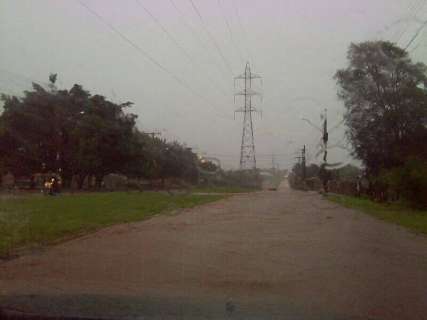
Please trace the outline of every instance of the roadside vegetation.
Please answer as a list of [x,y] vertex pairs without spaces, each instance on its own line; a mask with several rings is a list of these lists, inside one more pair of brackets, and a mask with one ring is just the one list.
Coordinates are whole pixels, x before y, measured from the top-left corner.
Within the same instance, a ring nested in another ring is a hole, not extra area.
[[392,203],[394,204],[386,203],[381,203],[375,202],[366,198],[360,198],[342,195],[328,195],[327,198],[332,201],[349,208],[359,209],[360,210],[375,217],[388,222],[403,226],[411,230],[427,234],[427,210],[419,210],[411,209],[402,204]]
[[[60,89],[56,86],[57,74],[50,74],[48,86],[34,83],[33,88],[25,92],[20,96],[1,95],[0,99],[4,109],[0,116],[0,174],[8,173],[18,180],[30,181],[26,187],[31,189],[53,175],[59,176],[63,188],[81,189],[85,188],[102,189],[107,175],[118,174],[136,180],[158,180],[162,187],[167,179],[179,179],[189,183],[197,183],[197,155],[185,145],[174,141],[170,142],[155,135],[146,133],[137,127],[137,115],[128,111],[134,103],[128,102],[118,104],[101,95],[91,93],[79,84],[75,84],[69,89]],[[10,188],[17,183],[12,181]]]
[[115,192],[111,193],[88,193],[51,197],[36,195],[19,196],[0,200],[0,257],[4,257],[13,253],[15,249],[23,246],[28,247],[45,245],[72,236],[88,233],[110,225],[133,222],[143,220],[160,213],[170,213],[177,209],[187,208],[221,199],[220,195],[180,195],[170,196],[165,193],[155,192]]
[[[0,103],[4,106],[0,116],[0,166],[1,186],[4,192],[0,201],[0,256],[12,255],[18,248],[44,245],[73,236],[87,233],[110,225],[142,220],[159,213],[166,213],[181,208],[185,208],[220,199],[222,195],[197,195],[186,192],[191,190],[208,193],[235,193],[252,191],[262,186],[258,171],[223,171],[218,160],[213,162],[198,155],[183,143],[162,139],[157,132],[146,133],[137,127],[137,115],[131,112],[132,102],[116,103],[99,94],[93,94],[81,85],[75,84],[69,88],[57,88],[57,74],[50,74],[48,84],[33,83],[32,88],[19,95],[0,95]],[[40,191],[57,196],[44,196],[33,193]],[[68,194],[69,190],[78,193]]]
[[17,189],[40,190],[50,182],[55,182],[55,193],[59,190],[95,190],[102,191],[187,189],[193,186],[235,188],[259,188],[262,182],[258,170],[223,170],[218,159],[199,156],[183,143],[162,139],[159,132],[143,132],[137,125],[137,115],[131,112],[132,102],[116,103],[99,94],[93,94],[81,85],[75,84],[69,88],[57,88],[57,74],[50,74],[48,84],[33,83],[32,89],[25,91],[20,95],[0,95],[0,104],[4,104],[0,117],[0,170],[2,188],[12,192]]
[[427,150],[425,143],[427,136],[427,65],[412,61],[407,51],[388,41],[369,41],[357,44],[351,44],[348,51],[348,66],[344,69],[338,70],[335,76],[338,87],[338,96],[344,103],[346,110],[344,118],[347,128],[347,137],[351,145],[354,156],[361,160],[364,166],[364,179],[368,182],[365,193],[372,199],[383,202],[403,200],[418,208],[427,207],[426,191],[427,187]]
[[[340,146],[352,152],[353,157],[361,161],[362,169],[349,166],[335,170],[333,164],[326,163],[326,156],[320,166],[300,164],[294,166],[290,180],[293,187],[303,189],[321,189],[335,193],[363,196],[380,203],[405,203],[410,209],[427,209],[427,149],[425,144],[427,139],[427,65],[412,61],[407,51],[388,41],[369,41],[360,43],[352,43],[349,47],[347,55],[347,66],[337,71],[334,77],[337,83],[339,99],[343,102],[345,109],[343,122],[346,126],[346,136],[348,145]],[[416,215],[408,214],[408,219],[413,219]],[[324,136],[327,141],[328,135],[326,131]],[[327,155],[327,146],[323,153]]]

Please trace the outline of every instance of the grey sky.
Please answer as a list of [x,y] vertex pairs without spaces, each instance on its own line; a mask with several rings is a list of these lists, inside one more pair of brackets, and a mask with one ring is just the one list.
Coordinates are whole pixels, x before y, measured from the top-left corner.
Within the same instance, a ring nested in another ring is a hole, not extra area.
[[[233,76],[243,72],[245,60],[251,61],[252,71],[263,76],[264,101],[257,105],[263,110],[262,118],[255,116],[255,137],[258,164],[262,167],[271,165],[271,153],[277,153],[276,161],[283,167],[291,163],[292,153],[303,144],[307,144],[311,154],[318,140],[318,133],[299,118],[304,117],[320,123],[319,112],[327,106],[331,126],[339,121],[344,110],[341,102],[337,100],[333,73],[346,64],[346,51],[350,42],[380,39],[397,40],[401,32],[406,30],[398,43],[404,47],[419,25],[412,20],[394,23],[415,14],[421,20],[427,18],[426,7],[421,10],[423,0],[328,0],[193,0],[203,19],[204,25],[213,37],[233,72],[229,71],[214,44],[188,0],[138,0],[96,0],[81,0],[188,86],[187,88],[111,31],[77,1],[71,0],[0,0],[0,92],[15,94],[30,87],[30,81],[46,81],[49,73],[54,72],[59,74],[59,86],[68,88],[78,82],[93,93],[100,93],[116,101],[130,100],[136,104],[131,111],[139,115],[139,127],[143,130],[162,130],[167,139],[176,139],[209,155],[218,156],[226,167],[237,167],[240,143],[242,120],[238,114],[233,121],[233,112],[239,105],[233,106]],[[423,61],[427,50],[423,34],[412,44],[414,60]],[[331,162],[348,161],[348,154],[340,149],[331,151]],[[331,134],[331,144],[342,139],[344,128],[340,127]],[[167,30],[166,34],[152,16]]]

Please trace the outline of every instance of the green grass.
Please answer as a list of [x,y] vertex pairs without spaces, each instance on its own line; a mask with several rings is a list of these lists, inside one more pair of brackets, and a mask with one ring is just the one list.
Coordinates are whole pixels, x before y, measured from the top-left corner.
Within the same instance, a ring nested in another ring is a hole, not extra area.
[[70,236],[87,233],[114,224],[138,221],[145,219],[161,212],[170,212],[176,209],[192,207],[201,204],[218,200],[222,196],[212,195],[182,195],[170,196],[164,193],[148,192],[134,192],[130,193],[122,192],[112,193],[94,193],[56,196],[56,197],[37,195],[4,199],[0,199],[0,256],[7,256],[15,249],[22,246],[45,245]]
[[234,186],[236,187],[224,186],[217,186],[215,187],[196,187],[192,189],[193,194],[194,193],[243,193],[259,191],[261,189],[245,187],[240,187]]
[[327,198],[332,201],[340,204],[346,207],[358,209],[373,216],[385,221],[403,226],[411,230],[427,234],[427,211],[415,210],[409,208],[399,204],[387,204],[377,203],[365,198],[359,198],[341,195],[328,195]]

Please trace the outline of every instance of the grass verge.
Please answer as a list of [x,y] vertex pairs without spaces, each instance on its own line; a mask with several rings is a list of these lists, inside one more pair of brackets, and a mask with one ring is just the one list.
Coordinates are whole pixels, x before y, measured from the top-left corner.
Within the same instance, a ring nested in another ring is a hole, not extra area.
[[49,244],[66,237],[91,232],[110,225],[138,221],[145,219],[159,213],[170,212],[176,209],[187,208],[221,199],[223,197],[216,195],[182,195],[170,196],[164,193],[148,192],[134,192],[130,193],[122,192],[102,193],[63,195],[54,197],[38,195],[10,198],[0,200],[0,257],[10,255],[16,248],[26,246],[37,246]]
[[332,201],[340,204],[346,207],[358,209],[382,220],[403,226],[411,230],[427,234],[427,211],[414,210],[399,204],[387,204],[377,203],[365,198],[359,198],[341,195],[328,195],[327,198]]

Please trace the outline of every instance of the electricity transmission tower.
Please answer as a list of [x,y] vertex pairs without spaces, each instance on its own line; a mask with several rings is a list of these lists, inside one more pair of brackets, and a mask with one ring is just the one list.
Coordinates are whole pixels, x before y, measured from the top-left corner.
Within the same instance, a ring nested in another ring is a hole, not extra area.
[[243,113],[243,127],[241,143],[240,158],[240,170],[256,169],[256,161],[254,137],[252,113],[259,111],[252,105],[252,97],[260,95],[260,93],[252,89],[253,79],[262,79],[259,75],[252,73],[250,67],[249,62],[247,61],[244,73],[236,77],[235,78],[235,86],[237,81],[243,81],[243,89],[235,93],[235,96],[240,96],[244,97],[244,106],[236,110],[235,113],[239,112]]

